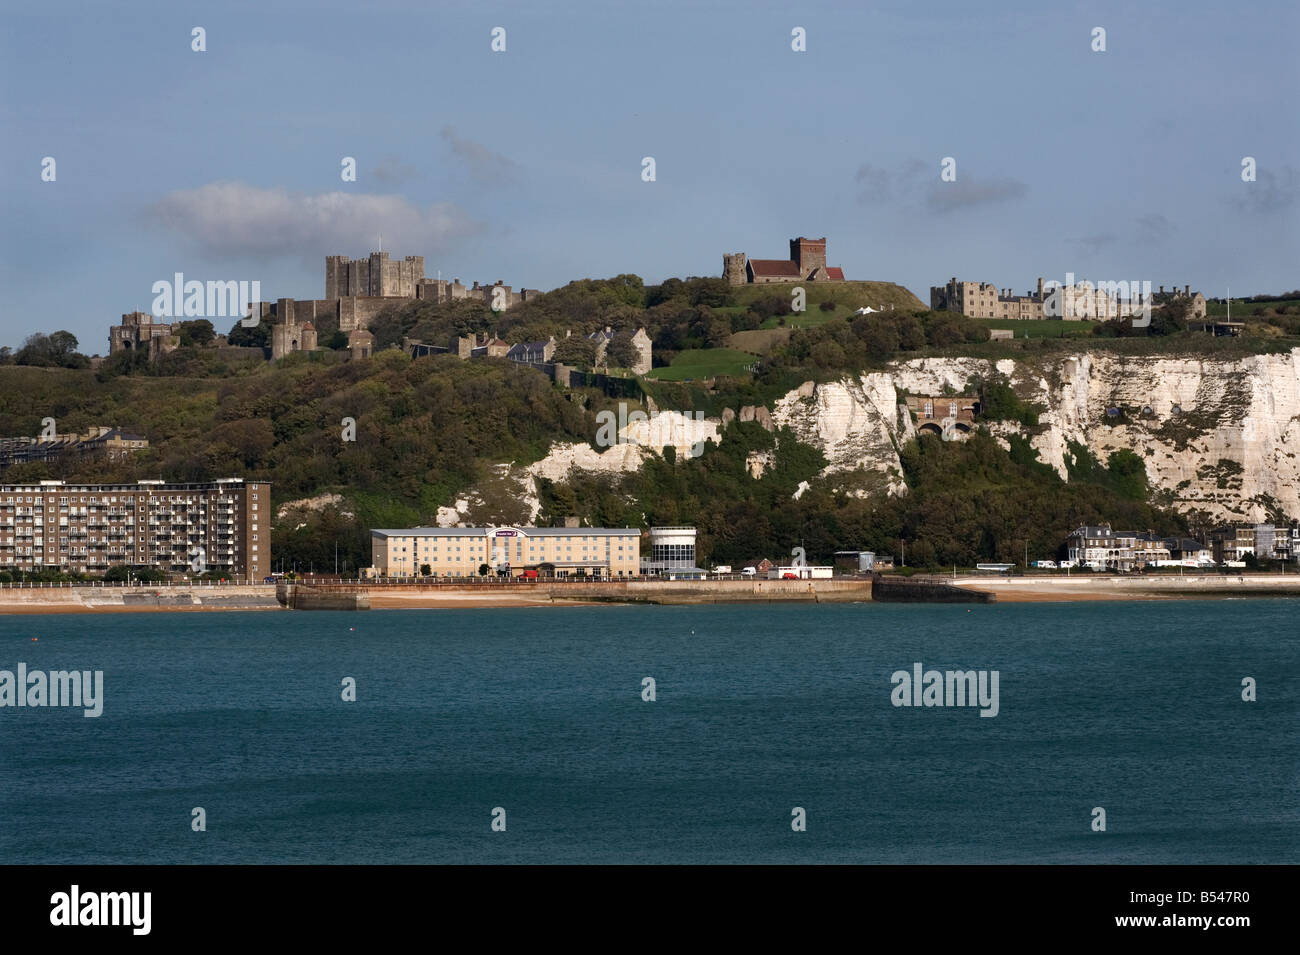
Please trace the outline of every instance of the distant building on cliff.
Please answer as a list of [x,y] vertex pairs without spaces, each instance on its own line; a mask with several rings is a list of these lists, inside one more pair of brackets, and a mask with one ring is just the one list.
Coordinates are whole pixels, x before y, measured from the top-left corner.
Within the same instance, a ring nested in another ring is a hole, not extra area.
[[788,260],[749,259],[744,252],[723,255],[723,277],[732,285],[777,283],[806,281],[810,282],[845,281],[841,267],[828,267],[826,263],[826,238],[812,239],[798,237],[790,240],[790,255]]
[[944,286],[930,287],[931,310],[956,312],[972,318],[1008,320],[1032,320],[1053,319],[1102,321],[1139,314],[1146,308],[1158,309],[1186,297],[1190,303],[1187,319],[1204,319],[1206,312],[1206,301],[1202,292],[1191,293],[1189,284],[1180,290],[1172,285],[1167,293],[1163,284],[1157,292],[1150,291],[1149,283],[1127,282],[1080,282],[1066,285],[1047,283],[1040,276],[1035,289],[1018,296],[1009,288],[1002,289],[985,282],[960,281],[955,276]]

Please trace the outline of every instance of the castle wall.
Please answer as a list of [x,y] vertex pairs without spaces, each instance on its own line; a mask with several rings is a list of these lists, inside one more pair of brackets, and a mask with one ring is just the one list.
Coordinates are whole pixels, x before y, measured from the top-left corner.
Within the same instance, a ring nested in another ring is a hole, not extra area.
[[353,296],[338,300],[338,314],[339,330],[348,332],[361,328],[368,328],[371,321],[386,308],[396,305],[400,305],[402,300],[396,297],[362,296]]

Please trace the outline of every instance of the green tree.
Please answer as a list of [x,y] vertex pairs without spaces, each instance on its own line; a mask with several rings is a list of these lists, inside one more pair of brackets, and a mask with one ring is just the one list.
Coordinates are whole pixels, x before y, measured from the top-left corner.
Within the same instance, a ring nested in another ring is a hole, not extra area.
[[180,340],[183,346],[192,345],[202,347],[212,344],[215,339],[215,331],[211,322],[206,319],[197,319],[178,323],[177,327]]
[[596,343],[584,337],[575,335],[570,337],[558,340],[554,350],[552,360],[561,363],[578,367],[589,368],[595,363]]
[[233,346],[265,348],[270,346],[270,323],[265,319],[261,319],[256,326],[246,327],[240,322],[236,323],[227,335],[227,343]]
[[617,334],[607,347],[607,359],[609,364],[624,368],[631,368],[638,360],[638,352],[632,342],[633,333],[625,331]]

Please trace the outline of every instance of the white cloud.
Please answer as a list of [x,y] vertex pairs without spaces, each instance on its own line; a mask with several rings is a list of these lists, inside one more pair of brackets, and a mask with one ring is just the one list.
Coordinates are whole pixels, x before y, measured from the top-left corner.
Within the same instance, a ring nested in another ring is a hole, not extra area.
[[151,220],[193,241],[203,253],[214,258],[291,257],[317,258],[327,254],[353,254],[354,250],[375,248],[382,233],[384,247],[408,254],[437,254],[462,239],[484,230],[453,202],[435,203],[422,210],[401,196],[361,194],[341,191],[315,194],[293,194],[282,188],[265,189],[238,182],[216,182],[195,189],[172,192],[149,208]]

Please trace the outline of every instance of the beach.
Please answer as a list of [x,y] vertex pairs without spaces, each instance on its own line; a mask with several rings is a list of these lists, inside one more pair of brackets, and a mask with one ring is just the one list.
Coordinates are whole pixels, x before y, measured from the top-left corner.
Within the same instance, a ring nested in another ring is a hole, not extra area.
[[[82,586],[0,588],[0,614],[131,613],[283,610],[289,598],[297,609],[473,609],[575,606],[617,603],[702,605],[706,604],[858,602],[872,600],[872,581],[867,578],[837,578],[830,580],[727,580],[570,582],[433,584],[412,582],[408,584],[355,582],[323,585],[300,583],[280,594],[275,585],[163,586],[125,588]],[[1115,576],[1079,574],[1067,576],[976,576],[911,578],[919,593],[908,602],[930,602],[924,582],[933,590],[961,590],[990,595],[994,603],[1029,603],[1199,599],[1256,596],[1300,596],[1300,575]],[[885,578],[902,584],[907,578]]]

